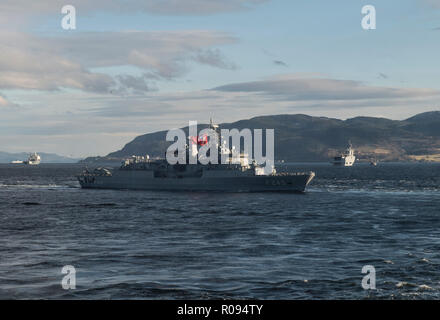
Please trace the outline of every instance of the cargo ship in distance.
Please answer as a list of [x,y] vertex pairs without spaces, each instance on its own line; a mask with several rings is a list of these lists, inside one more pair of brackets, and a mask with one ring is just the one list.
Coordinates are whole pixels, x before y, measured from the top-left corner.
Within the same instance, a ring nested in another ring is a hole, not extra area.
[[[232,152],[217,141],[216,146],[218,150],[219,159],[225,153],[229,156],[227,163],[211,164],[169,164],[166,159],[160,159],[150,160],[148,156],[143,157],[135,156],[125,161],[119,169],[98,168],[92,171],[86,170],[77,177],[82,188],[107,189],[155,190],[166,191],[192,191],[203,192],[208,191],[227,192],[303,192],[315,176],[314,172],[297,173],[285,172],[277,173],[274,167],[269,175],[264,173],[264,168],[251,159],[245,154],[241,154],[239,163],[232,163]],[[219,127],[211,122],[210,128],[219,133]]]

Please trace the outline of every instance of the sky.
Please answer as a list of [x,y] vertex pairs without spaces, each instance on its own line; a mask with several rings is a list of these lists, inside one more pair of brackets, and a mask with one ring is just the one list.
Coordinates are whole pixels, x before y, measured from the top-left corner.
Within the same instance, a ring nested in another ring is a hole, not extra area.
[[[440,0],[340,0],[336,1],[318,0],[94,0],[1,0],[0,5],[0,152],[49,152],[72,157],[102,156],[119,149],[138,135],[187,125],[191,119],[205,124],[211,117],[217,122],[231,122],[256,116],[276,114],[304,114],[344,119],[360,116],[383,117],[400,120],[425,111],[440,110]],[[373,5],[376,10],[376,30],[363,30],[361,23],[364,16],[361,12],[364,5]],[[62,29],[63,14],[60,9],[65,5],[73,5],[76,12],[76,29]]]

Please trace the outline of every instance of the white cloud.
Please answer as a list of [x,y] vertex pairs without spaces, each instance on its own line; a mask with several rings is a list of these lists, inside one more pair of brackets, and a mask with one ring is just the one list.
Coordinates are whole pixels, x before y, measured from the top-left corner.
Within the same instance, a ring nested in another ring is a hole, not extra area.
[[[234,42],[235,38],[227,34],[216,32],[196,31],[130,32],[81,33],[59,37],[40,37],[19,33],[0,33],[0,89],[21,89],[54,90],[62,88],[71,88],[85,91],[102,92],[133,90],[137,92],[149,90],[152,85],[148,83],[147,79],[173,79],[185,75],[188,70],[188,62],[192,61],[220,68],[230,69],[233,64],[224,57],[218,49],[212,49],[213,46]],[[107,74],[94,71],[98,67],[134,66],[143,72],[145,76],[135,78],[129,75],[120,75],[115,79]],[[136,84],[136,80],[143,81]]]
[[[225,68],[228,64],[225,57],[217,49],[213,51],[212,46],[232,43],[238,40],[229,34],[216,31],[190,30],[188,31],[159,31],[153,32],[137,31],[115,32],[92,32],[73,35],[67,38],[60,39],[56,38],[47,39],[57,52],[88,67],[103,67],[119,65],[131,65],[150,70],[161,77],[172,78],[181,75],[185,69],[185,61],[192,60],[213,66]],[[201,60],[196,58],[199,54],[209,55],[210,59]],[[210,54],[212,52],[217,54]]]
[[391,88],[385,87],[369,86],[357,81],[315,78],[288,78],[286,79],[277,79],[238,83],[225,85],[212,89],[216,91],[231,92],[258,93],[263,93],[281,100],[294,101],[331,100],[354,100],[377,99],[410,98],[436,96],[440,95],[440,91],[431,89],[405,88]]

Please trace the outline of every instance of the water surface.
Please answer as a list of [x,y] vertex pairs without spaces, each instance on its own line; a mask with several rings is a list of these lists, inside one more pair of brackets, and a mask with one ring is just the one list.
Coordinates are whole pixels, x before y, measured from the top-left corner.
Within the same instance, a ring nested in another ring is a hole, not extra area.
[[[206,193],[92,190],[81,190],[74,176],[82,170],[78,165],[41,165],[33,168],[20,165],[0,165],[0,298],[89,299],[221,299],[225,298],[290,299],[362,299],[366,298],[403,299],[438,299],[440,295],[440,186],[440,164],[402,164],[382,163],[377,167],[360,164],[351,168],[333,167],[327,164],[297,164],[283,165],[284,169],[292,171],[315,171],[317,176],[305,194],[263,193]],[[76,268],[77,289],[68,291],[61,289],[61,268],[70,264]],[[376,268],[377,290],[368,292],[361,287],[363,265],[372,265]]]

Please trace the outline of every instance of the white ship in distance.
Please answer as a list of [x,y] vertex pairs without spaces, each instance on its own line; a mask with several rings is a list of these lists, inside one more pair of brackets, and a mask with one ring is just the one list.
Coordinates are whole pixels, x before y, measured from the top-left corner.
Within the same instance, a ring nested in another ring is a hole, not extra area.
[[33,165],[39,165],[41,163],[41,159],[40,155],[39,155],[35,152],[29,156],[28,160],[24,161],[24,164]]
[[41,156],[35,152],[31,154],[30,154],[27,160],[17,160],[11,161],[11,164],[18,164],[35,165],[39,165],[41,162]]
[[352,147],[352,145],[350,141],[349,144],[346,150],[342,155],[334,157],[333,164],[337,166],[341,166],[350,167],[355,163],[356,158],[354,154],[354,150]]

